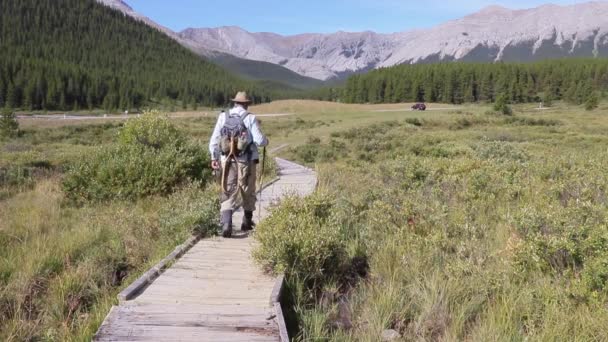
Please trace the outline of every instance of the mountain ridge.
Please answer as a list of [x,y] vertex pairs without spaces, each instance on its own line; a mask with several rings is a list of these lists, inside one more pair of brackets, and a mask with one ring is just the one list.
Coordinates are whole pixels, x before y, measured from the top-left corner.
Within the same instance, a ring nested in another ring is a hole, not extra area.
[[[485,62],[508,61],[531,61],[549,58],[608,56],[608,1],[592,1],[571,5],[547,4],[527,9],[509,9],[503,6],[491,5],[459,19],[451,20],[431,28],[391,33],[362,32],[306,33],[291,35],[282,35],[270,32],[249,32],[237,26],[227,26],[215,28],[188,28],[179,32],[173,32],[171,36],[194,51],[213,60],[226,54],[246,60],[268,62],[307,77],[324,81],[374,69],[402,64],[460,61]],[[118,2],[128,7],[123,0],[97,0],[105,3]]]
[[[268,61],[282,65],[301,74],[320,79],[328,79],[344,74],[407,63],[421,63],[458,60],[486,62],[505,61],[528,61],[548,58],[571,57],[590,57],[605,54],[608,45],[608,2],[593,1],[585,3],[564,6],[548,4],[528,9],[512,10],[502,6],[492,5],[464,17],[446,22],[431,28],[384,34],[371,31],[357,32],[339,32],[328,34],[302,34],[287,36],[264,33],[252,33],[237,27],[226,27],[194,29],[190,28],[178,33],[182,37],[187,36],[197,44],[204,45],[244,58]],[[588,45],[588,39],[594,40],[591,49]]]
[[197,54],[226,69],[246,79],[261,81],[278,82],[297,89],[307,89],[323,85],[323,81],[315,78],[311,78],[300,74],[282,66],[268,62],[263,60],[259,61],[240,57],[223,50],[210,48],[204,44],[199,44],[183,36],[139,13],[135,10],[123,0],[96,0],[96,1],[109,7],[120,11],[124,14],[142,22],[162,32]]

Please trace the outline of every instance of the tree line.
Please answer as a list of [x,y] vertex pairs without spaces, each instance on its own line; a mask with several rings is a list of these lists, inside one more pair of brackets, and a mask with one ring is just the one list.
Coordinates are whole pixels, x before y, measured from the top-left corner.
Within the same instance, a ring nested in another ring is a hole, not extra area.
[[271,94],[266,88],[249,81],[242,80],[196,55],[159,31],[92,0],[1,0],[0,8],[0,106],[33,110],[65,110],[103,108],[108,110],[137,108],[155,102],[171,102],[195,107],[199,105],[213,106],[226,104],[238,89],[246,89],[252,94],[256,102],[269,101]]
[[608,87],[608,59],[570,59],[550,60],[533,63],[463,63],[459,62],[432,64],[402,65],[375,70],[367,74],[351,76],[347,81],[345,87],[339,92],[331,88],[325,89],[321,95],[326,99],[339,100],[350,103],[438,102],[457,104],[468,102],[493,102],[500,96],[505,96],[510,103],[522,103],[539,101],[563,100],[576,104],[582,104],[591,97],[603,96]]

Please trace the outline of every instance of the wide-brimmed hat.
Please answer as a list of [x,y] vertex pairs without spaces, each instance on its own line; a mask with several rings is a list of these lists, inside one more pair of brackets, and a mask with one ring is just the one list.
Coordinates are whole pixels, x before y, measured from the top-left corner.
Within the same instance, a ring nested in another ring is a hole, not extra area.
[[236,96],[231,101],[238,103],[250,103],[251,101],[248,96],[246,92],[238,92]]

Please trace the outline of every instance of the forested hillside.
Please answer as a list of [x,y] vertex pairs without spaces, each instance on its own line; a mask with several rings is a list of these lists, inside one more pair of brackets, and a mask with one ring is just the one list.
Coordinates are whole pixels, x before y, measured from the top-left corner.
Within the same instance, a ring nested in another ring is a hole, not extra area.
[[162,33],[115,10],[110,9],[91,0],[1,0],[0,5],[0,106],[33,110],[63,110],[92,108],[121,109],[136,108],[152,101],[174,101],[189,105],[222,105],[239,89],[244,88],[253,93],[256,101],[268,100],[269,94],[252,82],[241,80],[184,48]]
[[465,102],[492,101],[500,94],[505,94],[511,102],[520,103],[533,101],[562,99],[575,104],[583,103],[588,96],[596,96],[598,92],[603,92],[608,89],[608,59],[569,59],[547,61],[532,63],[485,63],[481,64],[469,63],[451,63],[412,65],[404,65],[376,70],[368,74],[353,76],[349,79],[342,95],[345,102],[356,103],[389,103],[409,101],[443,102],[456,104]]
[[295,89],[310,89],[324,85],[323,81],[300,75],[286,68],[267,62],[249,60],[240,58],[228,54],[218,53],[209,59],[219,65],[244,78],[254,80],[264,81],[286,85]]

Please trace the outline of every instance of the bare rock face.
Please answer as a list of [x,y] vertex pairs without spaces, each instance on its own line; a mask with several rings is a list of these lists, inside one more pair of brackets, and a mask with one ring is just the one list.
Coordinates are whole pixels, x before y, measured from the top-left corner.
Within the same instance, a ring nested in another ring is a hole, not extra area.
[[190,29],[175,33],[136,13],[121,0],[97,0],[122,11],[163,31],[187,47],[202,55],[209,56],[219,52],[250,60],[270,62],[282,66],[302,75],[324,80],[363,71],[406,63],[424,63],[455,60],[483,62],[502,61],[530,61],[550,58],[608,56],[608,2],[591,2],[567,6],[547,5],[525,10],[512,10],[498,6],[491,6],[464,18],[447,22],[434,28],[390,34],[380,34],[368,31],[359,33],[341,32],[329,34],[305,34],[286,36],[270,33],[252,33],[237,27]]
[[547,5],[525,10],[512,10],[498,6],[490,6],[474,14],[429,29],[390,34],[337,32],[332,34],[306,34],[291,36],[284,36],[268,33],[251,33],[237,27],[225,27],[210,29],[189,29],[180,33],[181,37],[189,39],[199,44],[243,58],[270,62],[284,66],[303,75],[320,79],[326,79],[355,72],[407,63],[433,62],[458,60],[486,62],[497,61],[529,61],[547,58],[608,56],[608,2],[591,2],[568,6]]
[[391,57],[379,64],[379,66],[391,66],[396,64],[448,60],[487,61],[529,61],[547,58],[568,57],[572,56],[587,57],[606,55],[608,38],[608,2],[591,2],[569,6],[546,5],[526,10],[511,10],[497,6],[488,7],[479,12],[457,20],[449,22],[428,30],[403,33],[399,36],[401,43]]
[[393,49],[397,47],[396,42],[388,36],[370,32],[357,33],[339,32],[332,34],[304,34],[292,36],[283,36],[271,33],[250,33],[238,27],[221,27],[210,29],[188,29],[179,33],[180,37],[190,40],[211,49],[234,55],[238,57],[260,61],[265,61],[280,65],[305,76],[324,80],[345,74],[372,69],[381,62],[387,59]]

